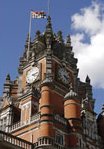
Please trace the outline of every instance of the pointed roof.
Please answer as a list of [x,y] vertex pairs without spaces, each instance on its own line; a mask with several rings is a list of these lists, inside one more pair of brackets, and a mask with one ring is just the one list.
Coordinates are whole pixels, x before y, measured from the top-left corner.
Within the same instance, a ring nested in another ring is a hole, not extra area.
[[6,80],[10,81],[11,79],[10,78],[10,74],[7,74],[6,79]]
[[73,99],[78,99],[78,96],[76,92],[74,92],[72,85],[71,83],[70,86],[70,90],[64,97],[65,100],[70,99],[68,100]]
[[58,31],[57,36],[58,34],[57,39],[59,42],[59,43],[63,43],[64,41],[63,40],[62,31]]
[[90,85],[90,79],[88,75],[86,77],[86,83],[89,83]]

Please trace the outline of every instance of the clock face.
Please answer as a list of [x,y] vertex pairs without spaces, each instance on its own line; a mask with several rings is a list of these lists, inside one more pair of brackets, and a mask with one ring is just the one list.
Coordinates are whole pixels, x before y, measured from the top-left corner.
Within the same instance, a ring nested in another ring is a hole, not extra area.
[[37,79],[39,75],[39,68],[35,67],[34,67],[28,71],[26,77],[27,84],[28,83],[33,83],[36,79],[37,81]]
[[63,83],[68,85],[70,83],[70,79],[69,74],[65,68],[59,68],[58,72],[59,80],[61,80]]

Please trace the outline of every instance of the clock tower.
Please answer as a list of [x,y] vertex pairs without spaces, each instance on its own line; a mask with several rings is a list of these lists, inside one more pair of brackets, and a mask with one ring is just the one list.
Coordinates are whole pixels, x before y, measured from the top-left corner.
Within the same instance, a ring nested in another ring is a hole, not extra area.
[[[36,138],[35,134],[33,132],[33,137],[34,143],[40,139],[44,139],[44,137],[48,138],[55,139],[57,140],[59,144],[63,145],[68,146],[67,138],[65,134],[66,132],[67,134],[67,127],[66,127],[68,122],[66,118],[64,116],[64,97],[69,91],[70,85],[70,83],[76,92],[77,90],[77,80],[78,70],[76,64],[77,64],[77,60],[74,56],[72,50],[70,36],[67,36],[67,38],[66,43],[64,43],[61,30],[57,34],[57,35],[54,34],[52,28],[51,19],[49,16],[48,19],[45,32],[42,35],[39,30],[36,32],[36,36],[34,40],[30,43],[30,47],[28,52],[28,39],[27,37],[27,42],[25,46],[25,51],[24,56],[20,58],[19,73],[20,75],[18,79],[19,84],[19,88],[18,93],[20,99],[21,115],[21,119],[22,123],[25,123],[31,120],[28,118],[30,117],[38,112],[40,119],[39,123],[38,138]],[[37,92],[37,96],[36,97],[35,92]]]
[[[92,94],[92,87],[90,84],[90,80],[88,75],[85,82],[81,82],[78,76],[77,60],[74,56],[72,49],[70,35],[67,36],[66,43],[63,39],[61,30],[56,35],[53,31],[50,16],[48,16],[47,21],[46,28],[43,34],[40,33],[40,31],[37,31],[34,40],[30,42],[30,46],[28,48],[29,36],[27,38],[23,55],[20,59],[18,70],[19,74],[15,81],[11,81],[10,75],[7,76],[6,81],[4,85],[4,90],[3,94],[1,107],[0,112],[0,123],[1,131],[3,126],[6,128],[5,131],[21,139],[26,141],[36,149],[67,149],[72,148],[74,149],[83,148],[87,149],[87,146],[91,146],[94,149],[99,149],[99,140],[97,134],[96,120],[94,111],[94,100]],[[90,135],[87,126],[91,120],[93,131]],[[89,141],[89,137],[91,137],[92,141]],[[22,145],[17,142],[17,146]],[[87,124],[83,124],[86,120]],[[95,131],[96,133],[96,137],[94,137]],[[87,96],[88,94],[88,102],[87,100]],[[96,131],[94,129],[95,126]]]

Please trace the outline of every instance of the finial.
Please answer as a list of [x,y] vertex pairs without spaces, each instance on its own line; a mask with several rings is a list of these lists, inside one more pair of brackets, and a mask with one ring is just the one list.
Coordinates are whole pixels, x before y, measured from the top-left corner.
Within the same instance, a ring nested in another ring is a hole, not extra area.
[[83,98],[83,101],[88,102],[89,98],[89,96],[87,92],[84,100]]
[[31,47],[31,38],[29,33],[28,33],[25,46],[26,50],[26,54],[27,60],[29,59]]
[[85,99],[82,99],[82,109],[86,109],[88,106],[88,93],[86,93],[86,95]]
[[59,43],[63,43],[63,41],[62,32],[60,31],[58,31],[57,36],[58,34],[57,40],[58,38]]
[[25,51],[24,55],[28,60],[30,48],[31,43],[31,39],[29,33],[28,33],[25,45]]
[[37,38],[40,37],[40,32],[41,31],[37,30],[36,35]]
[[38,41],[39,40],[41,36],[40,37],[41,32],[38,30],[37,29],[36,35],[34,41]]
[[82,107],[82,108],[92,111],[93,111],[94,107],[94,99],[90,99],[90,97],[88,93],[86,93],[86,95],[85,99],[82,99],[82,105],[85,105],[83,106]]
[[10,81],[10,74],[7,74],[6,79],[6,80]]
[[90,79],[88,75],[87,74],[86,80],[85,80],[87,84],[88,82],[90,85]]
[[102,112],[104,112],[104,103],[102,107]]
[[92,91],[92,86],[90,84],[90,79],[88,75],[87,76],[85,82],[86,80],[86,91],[88,94],[88,96],[91,100],[92,98],[92,94],[93,96]]
[[67,46],[71,46],[71,39],[69,34],[66,39],[66,44]]
[[49,16],[48,15],[46,28],[45,35],[47,48],[49,51],[51,48],[53,38],[53,34],[51,22],[51,17]]
[[29,32],[27,35],[25,47],[27,47],[29,42]]
[[78,99],[78,96],[76,92],[74,92],[73,87],[71,82],[70,84],[70,91],[66,94],[64,98],[65,100],[70,99],[68,100],[73,99]]
[[46,32],[52,32],[52,29],[51,18],[49,15],[47,19]]
[[72,90],[73,90],[73,87],[71,82],[70,85],[69,89]]
[[11,83],[10,75],[8,74],[7,73],[6,79],[4,85],[3,97],[9,97],[10,93]]

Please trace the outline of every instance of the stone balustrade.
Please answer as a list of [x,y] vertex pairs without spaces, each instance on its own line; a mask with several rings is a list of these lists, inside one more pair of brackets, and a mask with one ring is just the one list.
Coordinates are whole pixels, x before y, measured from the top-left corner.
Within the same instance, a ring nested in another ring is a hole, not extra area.
[[10,125],[9,132],[10,132],[18,129],[27,125],[29,125],[29,124],[38,122],[40,118],[40,113],[38,113],[34,115],[29,119],[31,120],[23,121],[25,122],[20,121],[16,123],[14,123],[11,127]]
[[68,149],[62,145],[61,145],[56,142],[55,141],[53,138],[45,137],[41,137],[43,138],[39,138],[38,140],[39,141],[35,143],[34,146],[35,149],[44,147],[49,148],[62,149]]
[[14,149],[18,148],[19,149],[34,149],[43,148],[47,148],[62,149],[68,149],[68,148],[63,146],[56,142],[55,141],[53,138],[47,137],[43,137],[38,139],[38,140],[39,141],[34,144],[29,142],[17,137],[5,132],[1,131],[0,132],[0,146],[3,146],[4,143],[4,146],[6,141],[6,146],[8,142],[8,147],[11,143],[11,147]]
[[1,146],[0,144],[1,147],[4,143],[5,146],[5,142],[9,144],[8,145],[10,144],[14,146],[12,147],[15,149],[21,147],[19,148],[26,149],[33,149],[34,148],[33,144],[29,142],[17,137],[2,131],[0,131],[0,142]]
[[[31,119],[23,122],[20,121],[16,123],[11,126],[10,125],[9,132],[14,131],[20,128],[30,124],[32,123],[36,123],[39,122],[40,118],[40,113],[38,113],[34,115],[30,118]],[[59,116],[61,115],[55,114],[54,116],[54,120],[57,122],[67,126],[67,120],[63,117]]]

